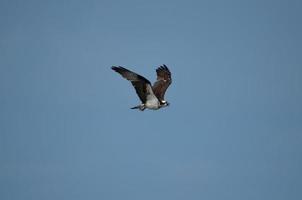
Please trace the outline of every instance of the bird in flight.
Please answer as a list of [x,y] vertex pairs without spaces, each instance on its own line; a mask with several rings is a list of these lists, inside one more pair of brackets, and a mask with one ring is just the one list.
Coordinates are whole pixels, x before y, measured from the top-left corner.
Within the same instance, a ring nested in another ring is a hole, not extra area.
[[149,80],[142,76],[123,67],[119,66],[113,66],[111,69],[118,73],[124,78],[130,81],[135,89],[137,94],[141,101],[141,104],[130,109],[138,109],[143,112],[147,108],[153,110],[157,110],[161,108],[169,106],[169,104],[164,98],[165,93],[167,89],[172,82],[171,73],[166,65],[162,65],[156,69],[157,79],[153,85],[153,87]]

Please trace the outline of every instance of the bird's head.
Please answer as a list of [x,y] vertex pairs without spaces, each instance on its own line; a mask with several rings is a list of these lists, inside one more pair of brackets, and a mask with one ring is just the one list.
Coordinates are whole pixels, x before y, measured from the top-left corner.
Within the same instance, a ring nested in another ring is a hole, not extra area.
[[170,103],[164,100],[163,99],[160,103],[161,107],[166,107],[170,105]]

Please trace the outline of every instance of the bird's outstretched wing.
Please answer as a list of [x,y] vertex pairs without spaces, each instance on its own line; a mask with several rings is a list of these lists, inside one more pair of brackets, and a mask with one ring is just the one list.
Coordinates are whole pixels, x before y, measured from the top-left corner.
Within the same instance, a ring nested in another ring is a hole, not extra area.
[[123,67],[119,66],[118,67],[114,66],[111,69],[118,73],[122,75],[122,77],[123,77],[131,82],[135,89],[137,94],[142,102],[143,103],[145,103],[147,99],[147,96],[153,91],[150,91],[151,87],[151,84],[149,80],[142,76]]
[[162,101],[164,100],[164,96],[167,89],[172,82],[171,72],[170,71],[166,65],[163,65],[156,69],[157,76],[157,80],[154,84],[152,88],[154,93],[159,100]]

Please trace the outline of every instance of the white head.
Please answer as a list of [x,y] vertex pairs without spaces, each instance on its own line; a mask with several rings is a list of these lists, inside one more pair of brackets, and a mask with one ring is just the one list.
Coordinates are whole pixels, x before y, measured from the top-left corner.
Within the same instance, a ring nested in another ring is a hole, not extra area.
[[166,107],[170,105],[170,103],[164,100],[163,100],[161,101],[160,102],[160,107]]

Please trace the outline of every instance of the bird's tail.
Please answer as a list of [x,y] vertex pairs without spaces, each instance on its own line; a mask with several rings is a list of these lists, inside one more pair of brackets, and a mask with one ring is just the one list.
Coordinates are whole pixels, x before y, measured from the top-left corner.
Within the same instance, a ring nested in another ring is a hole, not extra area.
[[140,111],[144,111],[145,110],[145,106],[143,104],[130,108],[133,109],[139,109]]
[[141,107],[139,106],[135,106],[135,107],[130,108],[132,109],[139,109]]

